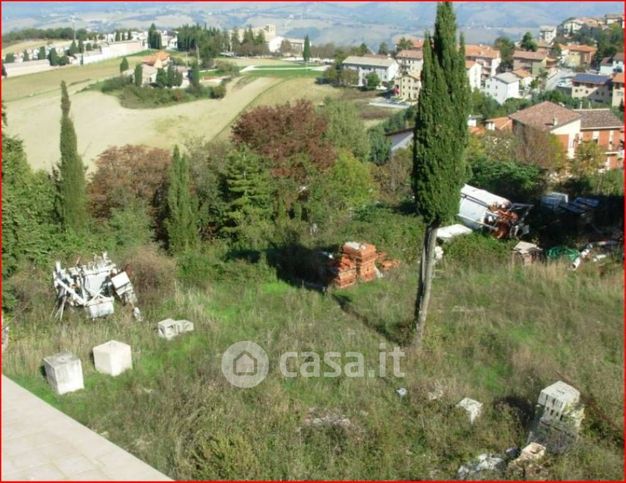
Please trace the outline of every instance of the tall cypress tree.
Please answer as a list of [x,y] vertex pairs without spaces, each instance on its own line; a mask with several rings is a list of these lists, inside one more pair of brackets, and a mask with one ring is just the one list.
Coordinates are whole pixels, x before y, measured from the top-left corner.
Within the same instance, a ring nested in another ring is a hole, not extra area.
[[165,223],[169,241],[169,248],[172,253],[180,253],[186,250],[194,248],[199,243],[199,233],[198,229],[199,217],[197,199],[191,193],[190,173],[187,158],[179,152],[178,146],[175,145],[169,177],[169,184],[167,200],[168,210],[168,215]]
[[307,34],[305,37],[303,51],[303,59],[306,63],[310,60],[311,56],[310,43],[309,37]]
[[142,64],[138,64],[135,66],[134,75],[134,85],[140,88],[143,84],[143,69]]
[[469,87],[464,64],[464,42],[462,36],[457,49],[456,24],[451,2],[438,3],[434,33],[432,37],[427,33],[424,40],[423,57],[424,62],[421,77],[422,86],[416,111],[414,141],[414,157],[412,184],[418,210],[426,226],[422,253],[415,313],[416,338],[418,345],[421,340],[427,315],[431,289],[437,229],[443,224],[453,219],[458,212],[461,188],[465,180],[464,151],[468,140],[467,127],[467,117],[469,113]]
[[128,61],[126,57],[125,56],[122,60],[122,61],[120,64],[120,73],[122,73],[128,70],[129,69],[129,65]]
[[58,217],[66,229],[76,232],[82,231],[86,228],[88,219],[86,206],[87,202],[86,193],[85,168],[77,150],[77,139],[73,123],[69,116],[71,105],[64,80],[61,84],[62,95],[61,102],[62,117],[61,122],[60,149],[61,155],[60,163],[55,171],[57,194],[56,208]]

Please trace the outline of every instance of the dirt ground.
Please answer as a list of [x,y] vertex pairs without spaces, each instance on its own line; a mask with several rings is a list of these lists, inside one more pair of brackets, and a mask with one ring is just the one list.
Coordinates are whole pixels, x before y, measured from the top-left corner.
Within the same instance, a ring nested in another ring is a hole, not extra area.
[[[231,123],[241,111],[260,95],[281,80],[270,78],[257,78],[241,86],[230,84],[225,98],[220,100],[202,100],[158,109],[128,109],[121,107],[118,100],[112,96],[93,91],[79,92],[71,95],[71,115],[74,121],[78,139],[78,148],[85,164],[90,167],[97,155],[110,146],[119,146],[127,144],[145,144],[158,147],[170,148],[175,144],[182,144],[186,138],[198,136],[210,139]],[[29,162],[34,168],[50,170],[59,158],[60,115],[60,94],[48,94],[24,98],[6,104],[8,120],[7,132],[23,138]]]

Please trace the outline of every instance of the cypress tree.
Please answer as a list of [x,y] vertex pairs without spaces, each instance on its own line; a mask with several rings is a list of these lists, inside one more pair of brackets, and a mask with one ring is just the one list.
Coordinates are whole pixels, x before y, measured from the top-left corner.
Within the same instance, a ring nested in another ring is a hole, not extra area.
[[311,57],[310,42],[309,37],[307,34],[305,37],[303,51],[303,58],[305,62],[309,61]]
[[23,55],[23,61],[29,61],[30,59],[30,58],[29,54],[27,50],[24,50]]
[[55,171],[57,198],[56,208],[58,217],[66,229],[76,232],[82,231],[86,228],[87,222],[85,169],[77,150],[77,140],[73,123],[69,116],[71,105],[64,80],[61,84],[62,95],[61,102],[62,117],[61,122],[60,151],[61,155],[60,163]]
[[120,65],[120,73],[122,73],[128,70],[129,69],[129,65],[128,61],[126,57],[124,57]]
[[46,50],[43,46],[39,48],[37,59],[40,60],[42,60],[46,58]]
[[180,154],[178,146],[175,146],[169,176],[169,185],[167,198],[168,214],[165,222],[169,243],[169,248],[172,253],[180,253],[193,248],[198,244],[199,240],[198,224],[199,220],[198,205],[197,199],[191,193],[189,165],[186,157]]
[[137,64],[135,68],[134,75],[134,85],[140,88],[143,84],[143,69],[141,64]]
[[68,50],[69,55],[73,56],[74,55],[78,52],[78,48],[74,40],[72,42]]
[[49,58],[50,64],[51,66],[55,66],[59,64],[59,58],[55,48],[51,48],[49,54]]
[[423,334],[430,298],[437,230],[441,225],[453,219],[458,212],[461,189],[465,179],[464,152],[468,139],[466,122],[469,111],[469,88],[464,65],[464,42],[462,37],[457,49],[456,24],[451,2],[438,3],[434,34],[432,38],[427,32],[425,36],[423,52],[424,62],[421,77],[422,86],[416,111],[414,139],[414,156],[412,184],[418,210],[426,226],[422,253],[415,313],[416,340],[419,345]]
[[83,40],[81,39],[78,44],[78,49],[80,53],[84,53],[85,51],[85,46]]
[[190,79],[190,83],[193,88],[198,89],[200,88],[200,72],[199,68],[197,64],[194,64],[191,71]]

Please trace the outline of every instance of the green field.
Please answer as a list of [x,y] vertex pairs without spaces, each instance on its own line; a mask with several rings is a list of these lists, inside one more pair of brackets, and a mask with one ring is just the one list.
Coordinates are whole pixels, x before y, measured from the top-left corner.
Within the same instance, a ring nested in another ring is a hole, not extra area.
[[256,69],[243,73],[242,75],[283,78],[297,78],[301,77],[312,78],[317,78],[322,76],[322,72],[306,68],[298,69],[293,69],[268,68],[264,69]]
[[[9,102],[28,97],[38,96],[44,94],[57,94],[61,81],[65,81],[71,92],[84,88],[89,84],[119,74],[119,66],[121,62],[121,58],[81,66],[71,66],[61,67],[50,71],[10,78],[2,80],[2,93],[4,102]],[[141,61],[146,53],[142,53],[127,57],[128,61],[131,66]]]

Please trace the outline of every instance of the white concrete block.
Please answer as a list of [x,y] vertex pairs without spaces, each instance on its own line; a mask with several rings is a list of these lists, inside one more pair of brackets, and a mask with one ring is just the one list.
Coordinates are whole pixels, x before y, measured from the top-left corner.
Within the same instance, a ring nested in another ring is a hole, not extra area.
[[465,398],[459,402],[456,406],[462,408],[467,412],[470,422],[470,423],[474,423],[475,419],[479,417],[482,411],[483,404],[477,401],[470,398]]
[[158,333],[160,337],[170,340],[183,333],[193,331],[194,329],[194,325],[192,322],[185,320],[180,320],[166,319],[158,323]]
[[132,362],[131,347],[127,344],[112,340],[93,348],[93,352],[95,367],[98,372],[112,376],[116,376],[128,369],[132,369]]
[[69,352],[62,352],[43,359],[47,380],[57,394],[61,395],[70,392],[76,391],[84,388],[83,375],[81,362],[79,358]]

